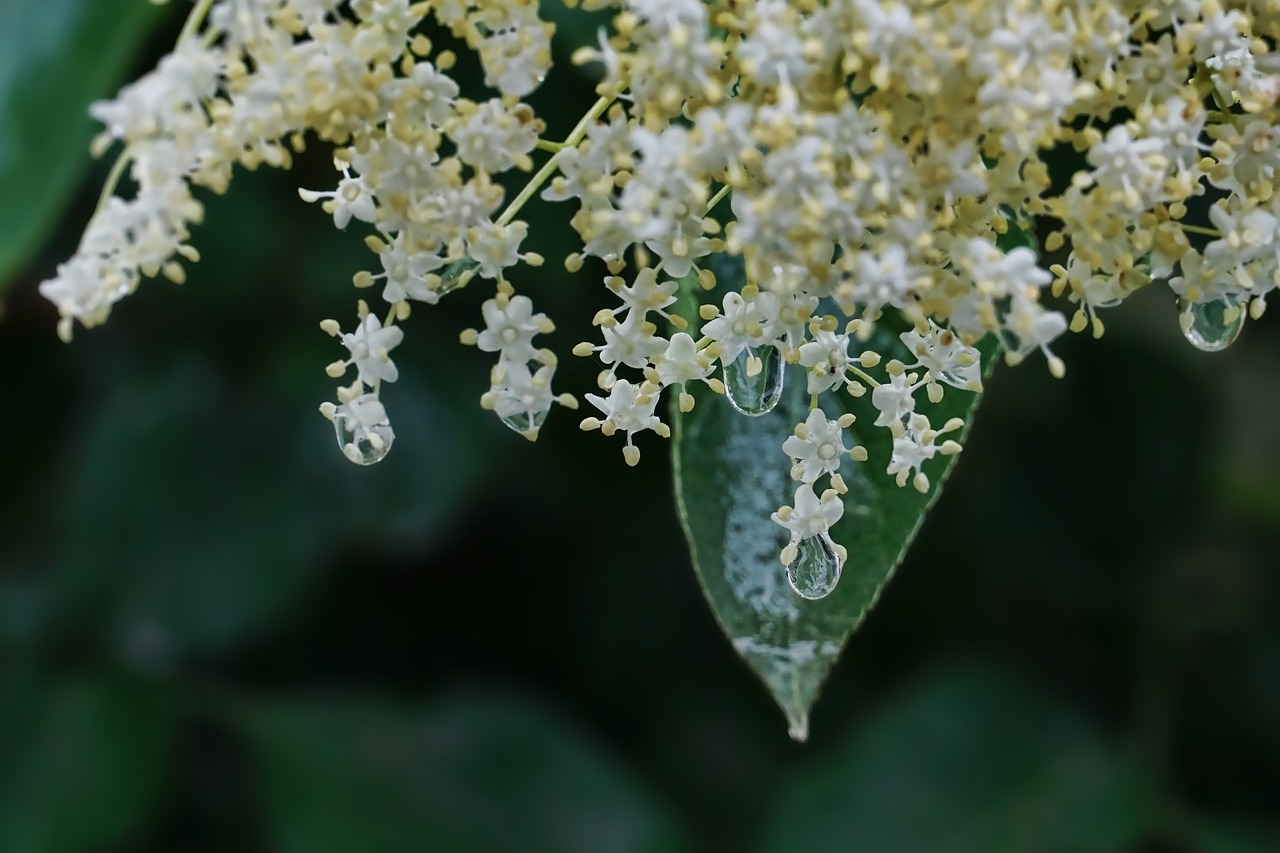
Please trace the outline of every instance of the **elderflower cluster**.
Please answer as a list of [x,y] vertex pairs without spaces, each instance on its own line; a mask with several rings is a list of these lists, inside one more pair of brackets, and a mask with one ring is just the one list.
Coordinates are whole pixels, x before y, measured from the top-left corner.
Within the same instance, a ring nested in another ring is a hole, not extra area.
[[[353,332],[328,319],[321,326],[347,350],[328,375],[354,378],[323,408],[347,457],[366,464],[384,456],[394,436],[380,392],[398,376],[392,355],[414,302],[429,306],[456,289],[486,280],[483,330],[465,329],[460,339],[497,358],[480,403],[526,437],[535,438],[553,404],[576,407],[573,395],[552,392],[556,355],[533,341],[554,327],[516,287],[522,266],[540,266],[543,257],[522,247],[531,227],[515,217],[533,195],[567,203],[582,248],[564,259],[570,274],[595,257],[607,267],[597,340],[573,350],[602,364],[583,429],[623,434],[626,462],[638,462],[637,433],[670,434],[658,401],[668,387],[687,412],[701,384],[752,416],[775,405],[787,364],[803,368],[814,407],[782,449],[800,486],[772,518],[791,534],[781,558],[791,566],[805,554],[844,556],[828,535],[843,513],[841,465],[867,462],[867,450],[844,444],[852,415],[827,416],[833,394],[866,395],[893,444],[886,476],[926,492],[928,461],[960,451],[957,418],[936,425],[929,412],[948,393],[981,389],[980,339],[993,334],[1011,364],[1041,352],[1054,376],[1066,369],[1051,345],[1067,329],[1103,334],[1100,312],[1156,279],[1173,289],[1186,338],[1206,351],[1225,347],[1280,281],[1280,57],[1278,0],[1008,0],[615,0],[579,0],[586,10],[612,9],[612,26],[573,59],[599,68],[598,101],[565,140],[543,140],[544,125],[522,99],[539,87],[550,66],[553,29],[532,0],[200,0],[176,48],[155,70],[91,111],[105,126],[98,148],[120,140],[133,190],[126,198],[109,185],[76,253],[41,290],[59,308],[59,334],[103,322],[115,302],[158,273],[178,282],[198,255],[186,240],[203,209],[193,190],[225,191],[236,165],[286,167],[309,133],[335,147],[335,187],[300,191],[345,229],[355,224],[374,256],[355,287],[378,288],[386,310],[374,314],[361,299]],[[479,57],[485,89],[464,94],[449,73],[456,55],[419,32],[429,18]],[[696,317],[673,313],[678,295],[725,288],[709,268],[714,257],[739,258],[747,282],[702,305]],[[1042,270],[1035,252],[1012,238],[1039,232],[1062,261]],[[496,177],[512,169],[533,175],[510,201]]]

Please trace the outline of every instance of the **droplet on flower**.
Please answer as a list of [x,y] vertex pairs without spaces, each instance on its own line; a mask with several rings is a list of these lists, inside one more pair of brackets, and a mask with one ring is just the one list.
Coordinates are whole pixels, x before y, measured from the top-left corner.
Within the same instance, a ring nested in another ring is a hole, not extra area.
[[388,453],[394,440],[394,432],[381,404],[373,394],[366,394],[336,409],[333,420],[337,442],[344,455],[353,463],[361,465],[370,465],[381,461]]
[[439,272],[440,284],[435,293],[443,295],[467,285],[474,275],[474,271],[480,266],[479,261],[472,258],[466,257],[446,265]]
[[535,434],[544,422],[547,414],[545,410],[537,411],[522,411],[508,416],[500,417],[501,422],[509,428],[523,435],[527,435],[531,432]]
[[1215,352],[1223,350],[1237,338],[1246,320],[1244,307],[1233,300],[1217,299],[1212,301],[1183,303],[1179,300],[1180,313],[1179,320],[1184,337],[1196,348],[1206,352]]
[[829,537],[825,533],[801,539],[797,544],[797,556],[787,567],[786,572],[788,583],[797,594],[806,600],[817,600],[828,596],[835,588],[841,576],[842,564]]
[[724,366],[724,382],[726,395],[736,411],[749,416],[760,416],[770,411],[778,404],[783,388],[784,374],[782,360],[777,349],[772,346],[745,348],[734,361]]

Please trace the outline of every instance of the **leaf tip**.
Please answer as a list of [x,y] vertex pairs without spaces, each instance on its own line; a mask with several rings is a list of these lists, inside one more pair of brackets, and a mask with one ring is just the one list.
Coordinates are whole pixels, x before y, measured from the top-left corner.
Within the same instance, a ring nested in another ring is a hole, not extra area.
[[809,733],[809,717],[807,712],[802,712],[794,713],[791,711],[786,711],[788,723],[788,733],[792,740],[798,743],[806,743]]

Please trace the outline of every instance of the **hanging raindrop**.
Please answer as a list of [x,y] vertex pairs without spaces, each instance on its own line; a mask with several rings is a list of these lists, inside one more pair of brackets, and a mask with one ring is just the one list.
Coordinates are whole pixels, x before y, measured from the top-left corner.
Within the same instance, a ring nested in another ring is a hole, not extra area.
[[1231,299],[1224,298],[1205,302],[1184,302],[1179,298],[1179,322],[1184,337],[1196,348],[1206,352],[1215,352],[1223,350],[1237,338],[1244,325],[1246,317],[1245,306]]
[[509,428],[527,437],[531,434],[535,435],[544,422],[547,414],[546,410],[531,411],[523,410],[510,415],[500,416],[501,422]]
[[466,257],[446,265],[439,272],[440,283],[435,291],[438,295],[442,296],[452,291],[466,286],[474,276],[476,270],[480,265],[479,261],[472,258]]
[[835,588],[843,571],[841,561],[830,538],[825,533],[801,539],[797,544],[797,557],[787,566],[786,573],[788,582],[795,593],[807,600],[817,600],[828,596]]
[[374,394],[365,394],[338,408],[334,414],[333,421],[338,444],[343,453],[351,462],[361,465],[370,465],[381,461],[388,453],[394,440],[394,432],[386,415],[385,409]]
[[545,420],[554,400],[549,384],[553,367],[531,359],[525,364],[504,362],[500,370],[495,370],[494,378],[496,383],[489,394],[489,405],[504,425],[530,440],[535,440]]
[[724,380],[726,395],[735,409],[741,413],[750,416],[760,416],[770,411],[778,404],[783,388],[784,375],[782,359],[776,347],[746,347],[733,362],[724,365]]

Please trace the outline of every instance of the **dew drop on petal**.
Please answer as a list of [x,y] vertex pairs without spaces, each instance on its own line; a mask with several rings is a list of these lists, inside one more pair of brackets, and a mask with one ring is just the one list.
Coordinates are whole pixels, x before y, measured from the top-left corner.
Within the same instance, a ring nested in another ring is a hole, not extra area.
[[500,417],[501,422],[509,428],[527,437],[535,435],[545,421],[547,411],[522,411],[509,415]]
[[478,260],[468,257],[449,263],[439,271],[440,284],[435,293],[441,296],[465,286],[473,276],[474,272],[480,265]]
[[[380,404],[372,395],[365,395],[339,409],[333,420],[337,442],[344,455],[353,463],[361,465],[372,465],[386,457],[394,440],[394,432]],[[366,415],[371,412],[383,412],[383,419],[373,423],[367,423],[358,415]],[[372,406],[365,402],[367,398],[372,398]]]
[[1181,303],[1179,321],[1184,337],[1196,348],[1206,352],[1215,352],[1223,350],[1237,338],[1244,325],[1246,317],[1245,307],[1231,300],[1218,299],[1213,301]]
[[724,380],[726,395],[735,409],[741,413],[750,416],[760,416],[770,411],[778,404],[783,388],[784,374],[782,360],[777,349],[772,346],[745,348],[734,361],[724,366]]
[[842,564],[829,537],[823,534],[802,538],[797,544],[797,557],[787,566],[786,573],[788,582],[796,594],[808,600],[817,600],[828,596],[835,588],[841,576]]
[[364,465],[372,465],[382,460],[388,453],[394,440],[389,428],[385,433],[376,427],[359,436],[345,426],[345,422],[335,422],[335,429],[339,445],[346,457],[355,464]]

